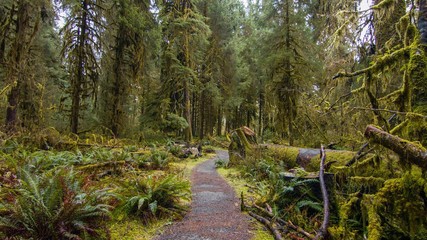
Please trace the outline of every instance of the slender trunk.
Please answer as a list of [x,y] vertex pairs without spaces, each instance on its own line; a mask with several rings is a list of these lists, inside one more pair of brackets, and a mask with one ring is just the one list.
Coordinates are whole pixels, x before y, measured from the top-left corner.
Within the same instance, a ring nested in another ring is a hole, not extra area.
[[260,90],[259,99],[259,108],[258,125],[258,135],[260,138],[262,142],[263,139],[263,132],[262,134],[263,126],[263,116],[264,100],[264,96],[263,89]]
[[197,94],[194,91],[192,94],[191,114],[192,113],[191,117],[192,119],[192,134],[193,136],[197,136],[198,132],[197,133],[198,124],[198,120],[199,114],[197,110],[197,106],[199,103]]
[[[190,97],[191,92],[190,90],[191,78],[192,77],[188,76],[183,80],[184,82],[184,116],[188,123],[188,127],[184,130],[185,137],[185,141],[187,142],[191,142],[193,137],[192,134],[192,130],[191,107],[191,95]],[[187,30],[184,34],[184,60],[183,64],[188,68],[192,68],[192,64],[190,58],[190,43],[189,36],[190,34]],[[188,1],[184,1],[183,8],[184,19],[186,20],[188,16],[187,9],[191,8],[190,7],[190,3]]]
[[218,106],[218,110],[217,123],[217,136],[222,136],[222,115],[221,108],[222,107]]
[[[296,109],[295,101],[294,86],[292,77],[291,72],[291,63],[288,55],[285,60],[285,81],[290,89],[287,94],[288,111],[288,124],[289,144],[292,146],[294,143],[294,139],[293,122],[295,118],[295,107]],[[287,0],[285,6],[285,25],[286,29],[285,36],[285,41],[286,49],[289,53],[291,50],[290,26],[290,9],[289,4],[291,3]]]
[[204,133],[205,115],[205,91],[202,91],[201,95],[200,104],[200,119],[199,134],[199,138],[202,139],[204,138]]
[[212,136],[213,136],[214,130],[214,124],[215,126],[213,115],[214,117],[214,110],[213,106],[212,99],[211,97],[209,100],[209,113],[208,117],[209,125],[208,123],[209,127],[209,135]]
[[83,0],[82,5],[82,17],[80,21],[80,26],[78,36],[78,63],[76,71],[77,71],[77,76],[73,77],[72,86],[72,95],[71,118],[71,132],[77,134],[78,132],[79,119],[81,98],[82,90],[82,84],[84,83],[85,73],[85,48],[87,37],[86,32],[87,30],[88,0]]

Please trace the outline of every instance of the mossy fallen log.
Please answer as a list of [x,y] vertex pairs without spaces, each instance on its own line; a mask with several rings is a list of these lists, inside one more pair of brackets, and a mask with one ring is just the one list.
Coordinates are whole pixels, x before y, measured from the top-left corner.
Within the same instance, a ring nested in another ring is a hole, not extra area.
[[[263,157],[271,158],[277,161],[282,162],[285,168],[290,169],[300,167],[309,172],[314,172],[318,171],[320,163],[320,153],[319,149],[303,148],[280,145],[261,145],[260,148],[262,152]],[[331,164],[338,166],[342,166],[344,165],[355,156],[356,153],[352,151],[340,150],[332,150],[326,149],[325,151],[328,156],[328,161],[325,165],[325,170],[329,171]]]
[[[230,163],[231,165],[246,161],[251,158],[260,159],[264,158],[273,159],[278,162],[281,162],[285,169],[290,169],[299,167],[308,172],[316,172],[319,170],[320,160],[320,153],[319,149],[303,148],[282,145],[270,144],[257,144],[256,135],[252,130],[246,127],[241,127],[231,132],[231,141],[229,148]],[[328,161],[325,165],[325,170],[329,172],[329,168],[332,163],[337,166],[343,166],[356,156],[356,152],[343,150],[335,150],[325,149],[328,156]]]
[[365,131],[365,137],[369,139],[372,143],[379,144],[393,151],[400,156],[400,160],[406,163],[417,165],[425,171],[427,170],[427,152],[425,148],[420,144],[414,143],[391,134],[377,128],[376,126],[368,125]]

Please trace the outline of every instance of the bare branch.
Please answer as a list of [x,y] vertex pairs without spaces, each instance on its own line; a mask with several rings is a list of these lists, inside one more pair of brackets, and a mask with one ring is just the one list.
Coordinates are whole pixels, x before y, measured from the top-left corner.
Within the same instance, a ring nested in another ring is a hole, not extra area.
[[315,239],[323,239],[328,234],[327,230],[329,223],[329,217],[330,213],[329,206],[329,200],[326,185],[324,178],[324,166],[326,158],[325,150],[324,149],[323,145],[321,146],[320,155],[321,159],[320,166],[319,177],[322,194],[323,199],[323,203],[324,211],[323,209],[324,214],[324,218],[321,226],[317,234]]

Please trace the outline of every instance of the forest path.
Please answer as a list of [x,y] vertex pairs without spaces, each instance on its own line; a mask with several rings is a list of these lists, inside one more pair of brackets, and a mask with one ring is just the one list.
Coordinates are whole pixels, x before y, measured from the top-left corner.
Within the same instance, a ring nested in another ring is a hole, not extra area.
[[196,166],[192,171],[191,178],[193,199],[191,205],[191,211],[180,221],[166,228],[163,234],[154,238],[157,240],[164,240],[168,239],[181,240],[234,240],[245,240],[251,238],[249,222],[250,217],[240,212],[240,201],[236,197],[233,189],[217,172],[215,168],[215,160],[220,159],[228,159],[228,151],[219,150],[216,157],[210,159]]

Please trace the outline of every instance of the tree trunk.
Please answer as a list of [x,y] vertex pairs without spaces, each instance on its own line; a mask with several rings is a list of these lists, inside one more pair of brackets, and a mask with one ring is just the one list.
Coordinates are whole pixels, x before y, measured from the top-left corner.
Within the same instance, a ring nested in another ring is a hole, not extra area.
[[427,0],[419,0],[419,13],[418,24],[418,28],[420,32],[420,43],[423,44],[427,44]]
[[265,98],[264,94],[263,89],[260,90],[259,99],[259,108],[258,125],[258,135],[260,138],[262,142],[263,140],[263,111]]
[[205,119],[205,91],[202,91],[201,96],[200,102],[200,106],[199,110],[200,112],[199,134],[199,138],[202,139],[204,138]]
[[[286,111],[288,114],[288,123],[289,145],[294,145],[294,139],[293,122],[295,118],[296,105],[295,102],[294,85],[292,77],[291,63],[288,55],[285,60],[285,69],[284,80],[287,86],[286,86],[290,90],[286,90],[287,106],[288,110]],[[285,25],[286,29],[285,38],[286,50],[290,52],[291,51],[290,20],[290,7],[289,5],[291,1],[287,0],[285,6]]]
[[29,16],[29,3],[25,1],[19,1],[18,6],[16,24],[16,35],[12,52],[13,59],[11,73],[11,77],[17,83],[12,88],[8,96],[8,104],[6,114],[6,126],[9,131],[15,131],[18,120],[18,108],[19,103],[20,89],[25,78],[24,74],[26,62],[25,59],[25,49],[27,30],[29,26],[30,21]]
[[[111,129],[115,137],[119,137],[120,131],[120,127],[123,121],[123,110],[124,104],[121,100],[124,98],[123,94],[125,93],[124,88],[125,88],[123,78],[125,77],[125,73],[123,72],[124,56],[125,45],[125,41],[122,36],[125,36],[125,28],[122,24],[119,28],[118,33],[116,39],[116,44],[114,64],[114,73],[113,98],[112,110]],[[125,14],[122,11],[120,14],[121,15]],[[122,5],[121,8],[125,8]]]
[[[395,28],[395,24],[399,22],[400,18],[405,15],[406,11],[406,6],[405,1],[396,1],[395,6],[393,6],[393,10],[385,9],[385,11],[391,11],[383,16],[380,20],[376,13],[374,24],[375,36],[375,40],[376,48],[377,52],[383,52],[386,46],[386,42],[388,41],[397,35]],[[397,43],[396,38],[388,47],[394,47]],[[374,4],[378,4],[384,0],[374,0]]]
[[368,125],[365,131],[365,136],[373,143],[379,144],[395,152],[400,156],[400,160],[406,163],[414,164],[422,168],[425,172],[427,169],[427,152],[425,148],[419,145],[400,138],[396,136],[390,134],[375,127],[371,125]]
[[76,31],[78,31],[78,57],[77,74],[72,80],[72,95],[71,118],[71,132],[77,134],[78,130],[80,110],[81,97],[82,91],[82,84],[84,83],[85,73],[85,48],[87,37],[86,32],[87,30],[88,0],[83,0],[82,5],[82,16],[80,22],[80,28]]
[[188,80],[184,80],[184,116],[188,123],[188,127],[184,130],[185,134],[185,141],[187,142],[191,142],[192,140],[192,126],[191,121],[192,123],[191,116],[191,106],[189,85]]
[[218,110],[217,123],[217,136],[222,136],[222,115],[221,106],[218,106]]

